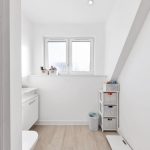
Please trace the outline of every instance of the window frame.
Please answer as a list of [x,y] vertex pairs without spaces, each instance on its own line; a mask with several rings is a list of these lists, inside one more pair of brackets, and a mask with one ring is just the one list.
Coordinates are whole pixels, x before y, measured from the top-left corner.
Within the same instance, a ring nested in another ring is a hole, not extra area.
[[64,38],[44,38],[44,67],[47,67],[45,68],[49,67],[48,51],[48,42],[66,42],[66,63],[67,67],[66,72],[63,73],[67,73],[68,71],[68,62],[69,64],[68,55],[68,39]]
[[[83,75],[81,74],[86,75],[84,74],[93,75],[94,73],[94,38],[71,38],[69,41],[70,48],[70,52],[69,59],[70,60],[69,63],[70,67],[69,68],[70,75],[71,74],[77,75],[75,74]],[[72,71],[72,42],[90,42],[90,71]]]
[[[82,37],[74,38],[76,37],[71,38],[73,37],[66,38],[60,37],[62,38],[58,37],[51,38],[49,37],[44,37],[44,59],[43,57],[44,61],[44,67],[48,67],[49,66],[48,53],[48,42],[66,42],[66,66],[67,64],[66,72],[59,72],[61,76],[62,75],[93,75],[94,73],[94,38],[92,37],[88,38],[90,37]],[[88,42],[92,43],[90,45],[90,71],[72,71],[72,42]]]

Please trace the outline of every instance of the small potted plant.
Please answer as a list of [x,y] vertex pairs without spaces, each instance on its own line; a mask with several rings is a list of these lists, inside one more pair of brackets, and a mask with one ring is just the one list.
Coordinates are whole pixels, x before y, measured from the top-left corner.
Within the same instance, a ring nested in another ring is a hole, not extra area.
[[49,73],[52,74],[56,74],[57,72],[57,68],[53,66],[51,66],[49,70]]

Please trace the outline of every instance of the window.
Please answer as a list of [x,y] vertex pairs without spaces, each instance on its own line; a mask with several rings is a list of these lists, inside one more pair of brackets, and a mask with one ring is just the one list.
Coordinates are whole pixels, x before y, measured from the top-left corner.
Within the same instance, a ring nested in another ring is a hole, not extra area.
[[58,71],[62,72],[66,72],[67,65],[66,54],[67,46],[65,41],[48,41],[48,67],[55,66],[58,70]]
[[76,71],[89,72],[90,70],[90,55],[91,43],[86,41],[72,41],[72,71]]
[[80,38],[76,39],[75,38],[59,39],[54,39],[46,38],[45,41],[45,57],[44,59],[45,63],[45,67],[49,67],[53,66],[56,67],[59,72],[59,73],[74,74],[92,74],[93,72],[93,39]]

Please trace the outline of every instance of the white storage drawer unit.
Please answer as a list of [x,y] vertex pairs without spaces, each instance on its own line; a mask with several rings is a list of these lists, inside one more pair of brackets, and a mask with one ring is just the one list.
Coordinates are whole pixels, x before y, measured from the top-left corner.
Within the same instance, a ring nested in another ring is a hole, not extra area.
[[34,123],[38,120],[38,95],[35,95],[31,97],[25,101],[22,105],[22,126],[23,130],[26,130],[31,128]]
[[104,118],[103,121],[103,128],[106,130],[117,130],[117,119],[115,118]]
[[105,117],[117,117],[117,106],[105,106],[103,107],[104,109],[103,113],[105,114],[103,114],[104,116]]
[[116,131],[118,127],[118,100],[119,94],[118,90],[117,92],[112,91],[114,92],[99,91],[100,96],[99,99],[99,111],[100,117],[101,121],[100,119],[100,123],[102,130],[103,131]]

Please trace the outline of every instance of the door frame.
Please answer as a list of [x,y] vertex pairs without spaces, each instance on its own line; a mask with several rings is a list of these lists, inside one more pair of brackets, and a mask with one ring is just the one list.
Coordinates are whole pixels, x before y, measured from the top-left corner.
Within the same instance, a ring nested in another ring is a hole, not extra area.
[[0,150],[21,150],[21,95],[21,60],[20,62],[21,56],[21,4],[21,0],[0,0]]
[[4,150],[10,150],[10,144],[11,146],[10,137],[10,97],[10,46],[9,41],[10,36],[9,23],[9,0],[0,0],[0,17],[1,15],[0,22],[0,137],[0,149]]

